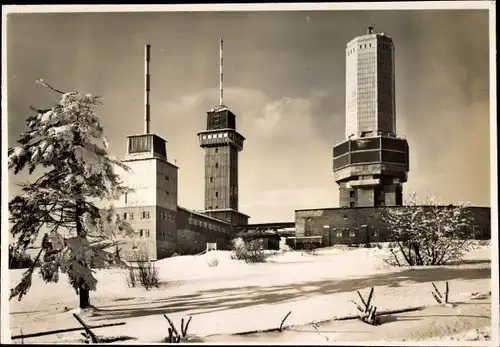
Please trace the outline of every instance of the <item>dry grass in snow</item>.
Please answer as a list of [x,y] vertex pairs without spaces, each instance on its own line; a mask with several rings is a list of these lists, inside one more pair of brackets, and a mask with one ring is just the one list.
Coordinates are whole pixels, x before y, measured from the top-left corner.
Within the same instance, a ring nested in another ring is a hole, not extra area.
[[[284,326],[307,325],[314,321],[324,321],[333,317],[356,314],[356,308],[349,300],[357,300],[356,290],[367,293],[370,287],[375,287],[374,302],[379,311],[425,305],[437,305],[431,294],[433,281],[440,289],[447,280],[450,285],[450,302],[465,301],[473,292],[491,292],[490,277],[489,247],[481,247],[467,255],[465,264],[427,268],[390,268],[383,262],[387,249],[370,248],[318,250],[317,256],[299,252],[289,252],[273,255],[266,263],[251,264],[231,259],[230,252],[218,251],[198,256],[182,256],[165,259],[157,262],[163,284],[159,289],[127,288],[124,269],[97,270],[98,292],[91,292],[91,301],[97,310],[80,314],[87,324],[94,325],[126,321],[127,325],[94,330],[96,334],[107,336],[130,336],[136,339],[125,343],[148,343],[161,342],[168,334],[168,324],[162,314],[166,314],[178,325],[183,318],[193,317],[188,334],[209,342],[231,342],[233,333],[277,328],[287,312],[292,311]],[[10,301],[11,331],[13,335],[20,334],[21,327],[24,334],[79,326],[72,315],[79,300],[63,275],[58,284],[46,284],[36,275],[31,290],[22,302]],[[385,339],[411,339],[436,338],[464,333],[479,327],[466,323],[460,325],[461,318],[457,308],[447,313],[456,320],[441,319],[438,313],[428,312],[434,319],[423,317],[403,319],[376,328],[356,321],[325,323],[326,324],[361,324],[363,331],[374,330],[370,333],[336,334],[332,339],[342,341]],[[51,343],[78,342],[82,338],[79,332],[25,339],[25,343]],[[413,332],[433,322],[437,324],[442,321],[459,329],[447,329],[421,336]],[[296,332],[293,341],[311,341],[311,333]],[[20,279],[22,270],[10,270],[11,287]],[[402,334],[396,336],[380,333],[391,326]],[[481,311],[484,321],[476,320],[482,325],[488,325],[490,313]],[[291,336],[289,332],[273,342],[282,343]],[[253,342],[249,337],[239,337],[243,343]],[[208,264],[215,258],[219,259],[216,267]],[[272,337],[268,333],[261,342]],[[438,310],[453,309],[438,306]],[[317,338],[325,339],[316,332]]]

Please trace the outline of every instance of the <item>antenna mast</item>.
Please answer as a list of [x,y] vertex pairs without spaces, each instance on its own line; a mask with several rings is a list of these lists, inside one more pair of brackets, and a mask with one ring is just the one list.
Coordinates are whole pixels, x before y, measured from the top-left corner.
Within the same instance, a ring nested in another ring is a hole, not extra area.
[[223,40],[221,36],[220,41],[220,87],[219,85],[220,93],[220,104],[222,107],[223,103]]
[[144,130],[146,134],[150,134],[150,65],[150,51],[151,45],[147,44],[145,46],[145,130]]

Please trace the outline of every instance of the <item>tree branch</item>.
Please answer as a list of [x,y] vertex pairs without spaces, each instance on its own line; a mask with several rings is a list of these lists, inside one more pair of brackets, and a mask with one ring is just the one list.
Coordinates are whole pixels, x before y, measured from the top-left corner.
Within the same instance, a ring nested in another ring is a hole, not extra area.
[[36,83],[41,85],[54,91],[60,94],[66,94],[66,93],[59,90],[53,87],[47,83],[42,80],[44,79],[39,79],[35,81],[37,82]]

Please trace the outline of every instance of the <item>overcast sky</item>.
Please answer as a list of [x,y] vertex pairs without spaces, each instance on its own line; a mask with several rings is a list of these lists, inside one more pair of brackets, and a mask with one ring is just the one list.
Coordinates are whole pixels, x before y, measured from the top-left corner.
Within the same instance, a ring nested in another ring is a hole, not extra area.
[[[104,106],[99,111],[112,151],[121,158],[125,155],[126,136],[143,132],[144,76],[143,50],[146,43],[152,44],[151,131],[168,140],[168,158],[179,166],[179,205],[193,209],[203,209],[204,193],[204,151],[199,147],[196,133],[205,127],[206,111],[218,103],[219,37],[224,37],[225,103],[237,116],[238,131],[246,137],[245,148],[240,154],[239,171],[240,210],[251,216],[251,223],[271,221],[293,221],[295,209],[307,208],[338,207],[338,188],[333,179],[332,164],[332,146],[343,139],[345,122],[345,45],[351,39],[364,33],[369,25],[392,37],[396,48],[396,101],[398,133],[407,137],[410,147],[410,173],[404,192],[416,191],[421,195],[432,192],[447,204],[464,200],[483,206],[490,206],[489,93],[489,43],[488,12],[484,10],[443,10],[439,11],[379,11],[147,13],[11,14],[7,20],[8,94],[8,142],[11,147],[25,128],[24,119],[31,114],[27,106],[50,107],[59,97],[34,82],[40,77],[59,89],[103,96]],[[13,184],[28,179],[26,175],[10,176],[10,195],[16,192]]]

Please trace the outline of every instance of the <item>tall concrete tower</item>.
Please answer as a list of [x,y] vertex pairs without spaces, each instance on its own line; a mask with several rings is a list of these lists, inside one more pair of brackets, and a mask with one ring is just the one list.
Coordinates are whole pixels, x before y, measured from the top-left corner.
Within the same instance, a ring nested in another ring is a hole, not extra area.
[[178,198],[178,168],[167,160],[166,140],[157,135],[150,133],[150,73],[149,69],[150,61],[150,45],[145,45],[145,93],[144,134],[127,136],[127,149],[124,163],[130,168],[130,172],[122,172],[121,176],[125,185],[134,191],[124,195],[115,205],[117,211],[121,214],[123,219],[127,220],[135,230],[135,235],[132,242],[128,242],[123,253],[124,258],[131,258],[136,250],[141,250],[147,253],[150,259],[160,259],[171,255],[174,251],[176,243],[176,222]]
[[207,123],[206,130],[198,133],[200,146],[205,149],[205,214],[228,222],[234,225],[247,225],[250,217],[238,211],[238,154],[243,148],[244,137],[236,131],[236,116],[223,104],[223,41],[221,38],[220,43],[220,98],[219,105],[213,108],[207,112]]
[[409,170],[409,148],[406,140],[396,136],[395,83],[394,44],[390,37],[382,33],[375,33],[373,27],[369,27],[366,34],[355,38],[347,44],[346,53],[346,112],[345,141],[336,145],[333,149],[333,168],[335,180],[339,186],[339,204],[344,207],[381,206],[402,206],[402,184],[407,181],[407,174]]

